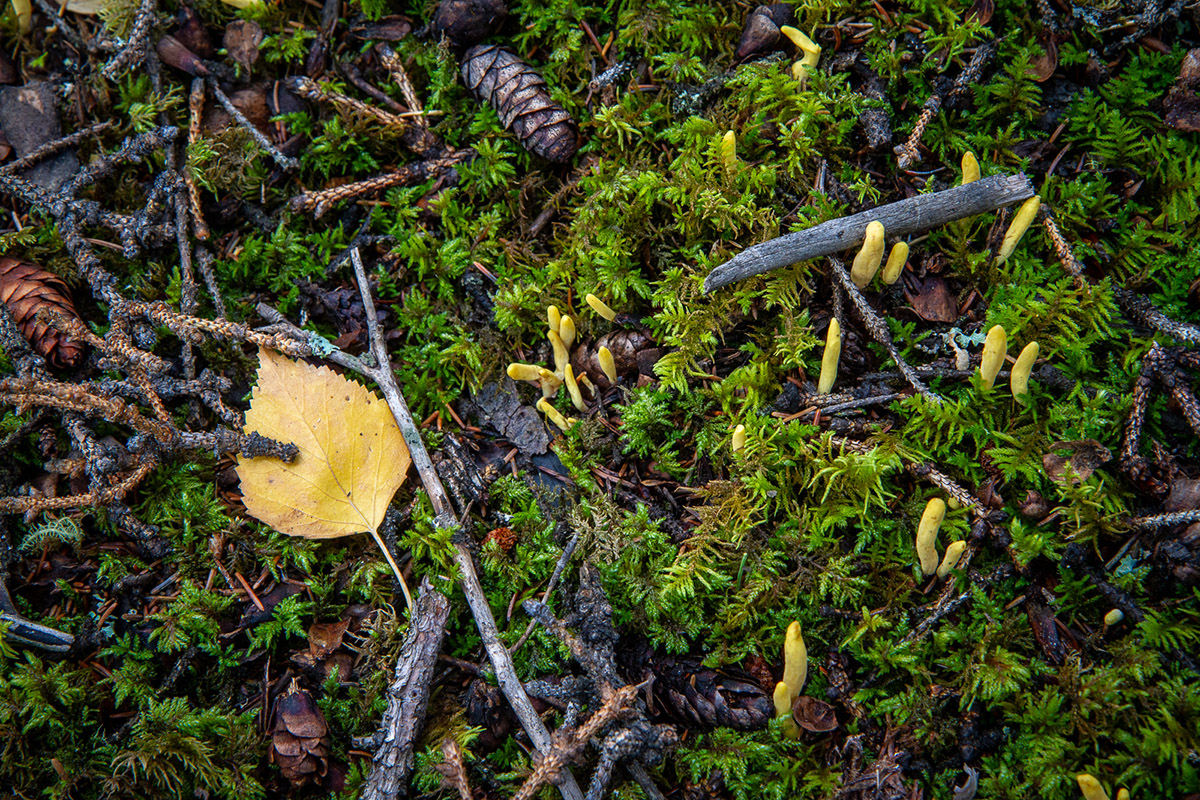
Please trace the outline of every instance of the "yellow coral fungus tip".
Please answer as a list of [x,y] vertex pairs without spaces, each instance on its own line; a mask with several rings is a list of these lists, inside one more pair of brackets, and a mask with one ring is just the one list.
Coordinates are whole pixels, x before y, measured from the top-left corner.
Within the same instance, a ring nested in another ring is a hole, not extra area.
[[612,322],[616,317],[616,312],[608,305],[593,294],[588,294],[585,298],[586,302],[595,312],[606,320]]

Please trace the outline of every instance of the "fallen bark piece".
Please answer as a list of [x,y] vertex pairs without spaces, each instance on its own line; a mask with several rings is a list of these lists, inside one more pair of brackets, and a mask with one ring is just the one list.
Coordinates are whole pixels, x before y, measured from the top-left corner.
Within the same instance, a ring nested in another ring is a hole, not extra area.
[[939,192],[921,195],[819,224],[806,230],[788,234],[748,248],[714,270],[705,280],[704,291],[709,293],[740,280],[799,262],[843,251],[860,245],[864,240],[868,224],[873,221],[880,221],[890,236],[900,237],[937,227],[943,224],[1017,203],[1034,196],[1034,189],[1027,176],[1019,173],[1015,175],[996,175]]

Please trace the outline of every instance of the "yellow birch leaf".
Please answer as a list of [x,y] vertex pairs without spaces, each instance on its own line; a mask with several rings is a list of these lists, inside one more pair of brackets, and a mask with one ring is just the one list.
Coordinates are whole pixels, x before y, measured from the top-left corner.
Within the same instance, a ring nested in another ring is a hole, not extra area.
[[375,537],[393,495],[405,479],[412,460],[387,404],[364,387],[324,367],[315,367],[266,350],[259,350],[260,365],[244,431],[255,431],[278,441],[295,443],[300,453],[291,464],[268,458],[238,458],[237,473],[241,481],[244,503],[250,514],[282,533],[316,539],[332,538],[370,531]]

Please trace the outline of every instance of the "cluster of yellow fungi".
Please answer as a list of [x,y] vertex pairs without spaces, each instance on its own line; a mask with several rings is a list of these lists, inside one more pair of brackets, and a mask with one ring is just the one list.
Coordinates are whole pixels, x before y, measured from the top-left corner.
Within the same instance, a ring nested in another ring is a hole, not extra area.
[[939,564],[936,542],[936,537],[945,516],[946,504],[941,498],[932,498],[927,504],[919,524],[915,544],[922,575],[926,577],[935,574],[939,580],[944,580],[957,565],[966,547],[966,541],[958,540],[949,544]]
[[807,654],[799,621],[792,621],[786,632],[784,646],[784,670],[782,680],[776,684],[773,696],[776,717],[783,720],[782,724],[787,734],[794,738],[798,737],[799,730],[792,716],[792,705],[806,682],[807,674]]
[[[575,375],[570,359],[570,348],[578,334],[573,318],[561,313],[557,306],[551,304],[547,309],[548,339],[552,347],[555,367],[553,371],[537,365],[518,363],[508,364],[507,375],[514,380],[523,380],[539,384],[543,397],[537,401],[537,407],[551,422],[564,431],[578,420],[564,417],[550,401],[565,384],[572,403],[580,412],[587,410],[583,393],[586,389],[589,396],[595,397],[598,391],[586,374]],[[611,383],[616,384],[617,376],[614,358],[608,348],[601,346],[596,355],[602,370]],[[586,298],[588,305],[598,314],[610,322],[616,318],[616,312],[594,295],[590,294]]]
[[[1007,357],[1007,334],[1002,325],[995,325],[988,332],[985,342],[979,370],[982,383],[989,388],[993,387],[996,378]],[[1027,344],[1016,359],[1010,374],[1010,387],[1013,397],[1019,397],[1028,393],[1029,378],[1040,351],[1038,343],[1034,341]]]

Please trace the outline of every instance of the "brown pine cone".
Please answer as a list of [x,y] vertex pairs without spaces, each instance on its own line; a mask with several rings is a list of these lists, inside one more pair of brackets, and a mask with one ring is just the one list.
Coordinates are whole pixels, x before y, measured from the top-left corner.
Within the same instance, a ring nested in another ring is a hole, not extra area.
[[552,162],[561,163],[569,161],[578,149],[579,141],[578,127],[567,111],[551,99],[544,80],[538,72],[509,50],[492,45],[477,45],[466,52],[462,64],[463,81],[479,101],[488,103],[495,109],[503,125],[512,131],[527,150]]
[[300,787],[310,783],[317,784],[329,769],[329,751],[328,728],[321,712],[308,692],[300,688],[297,680],[293,679],[288,691],[278,700],[273,731],[273,746],[270,756],[272,762],[279,764],[283,776],[294,786]]
[[58,367],[75,366],[82,354],[82,345],[69,339],[49,322],[38,319],[38,310],[44,308],[57,311],[72,318],[80,319],[69,296],[68,287],[60,278],[32,263],[18,259],[3,257],[0,261],[0,301],[7,306],[20,330],[36,352]]
[[646,699],[651,721],[670,720],[694,729],[711,730],[717,727],[728,727],[738,730],[753,730],[765,728],[773,715],[772,702],[764,690],[751,675],[732,667],[713,669],[703,666],[701,659],[693,656],[676,656],[654,651],[644,639],[620,654],[623,670],[629,681],[646,685]]

